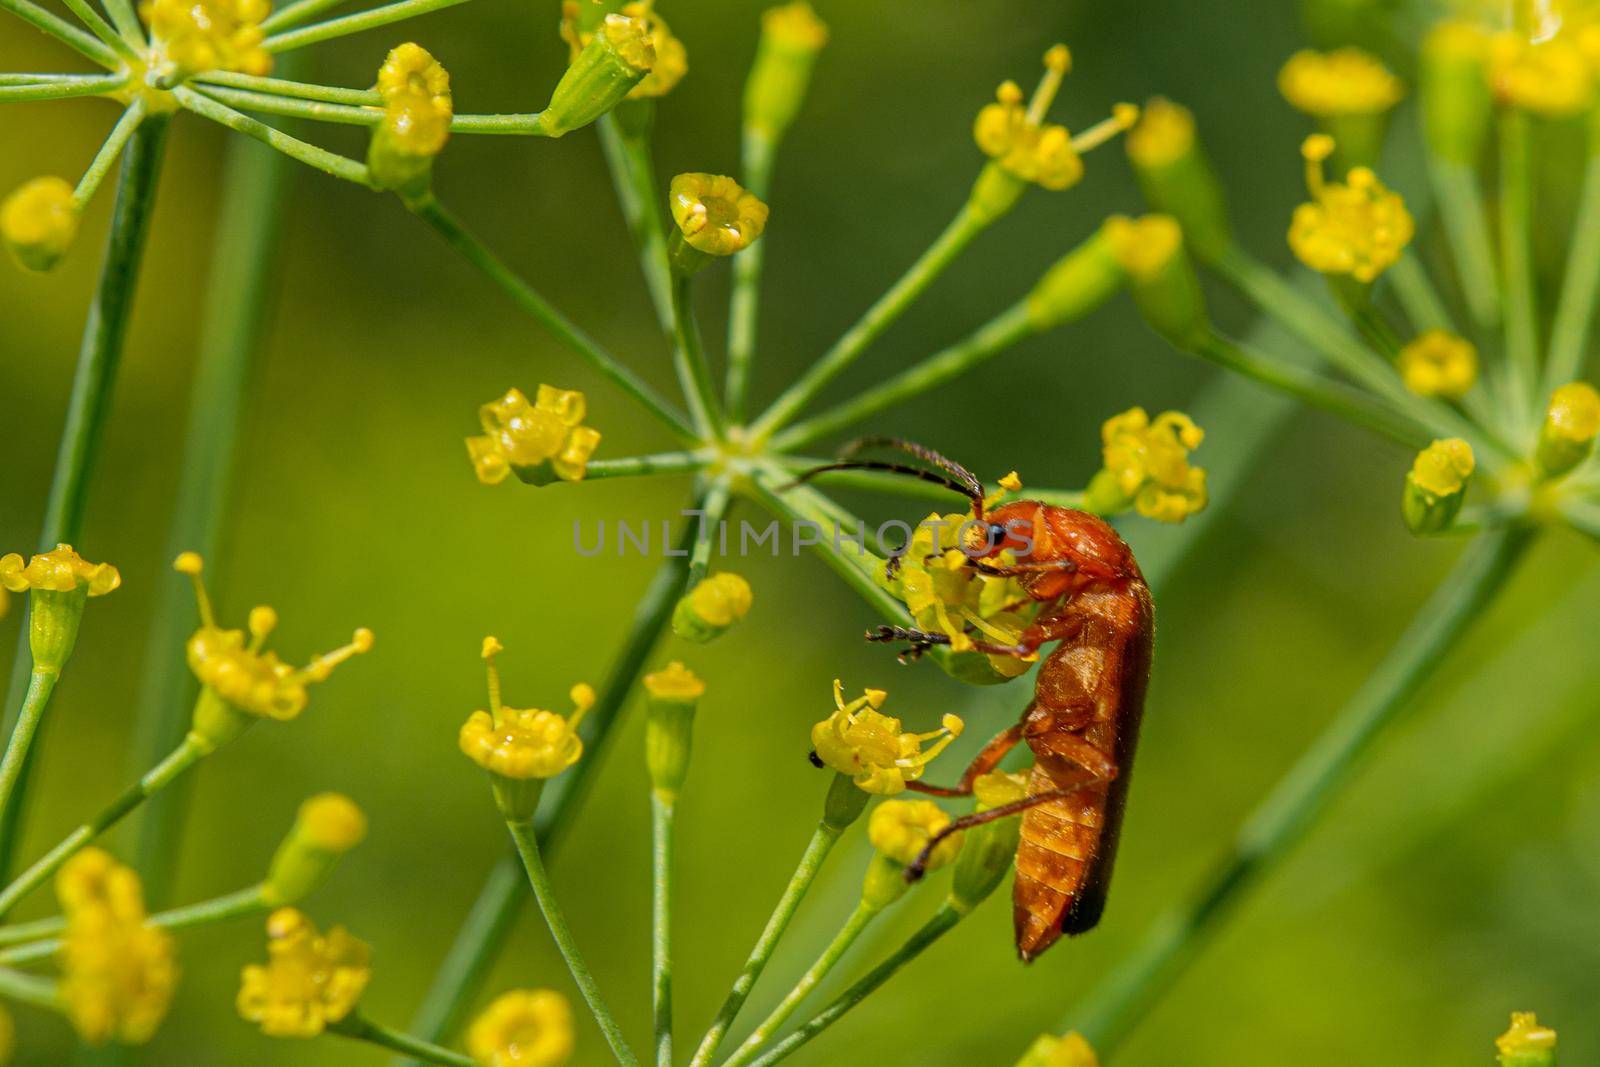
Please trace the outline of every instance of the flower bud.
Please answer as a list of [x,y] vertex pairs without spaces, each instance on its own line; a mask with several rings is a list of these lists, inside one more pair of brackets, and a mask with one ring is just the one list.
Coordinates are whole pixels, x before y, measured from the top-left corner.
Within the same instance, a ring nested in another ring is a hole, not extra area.
[[574,1046],[574,1023],[570,1005],[562,994],[549,990],[515,990],[498,996],[471,1024],[466,1032],[465,1044],[475,1063],[498,1067],[559,1067],[570,1060]]
[[1079,1032],[1071,1031],[1062,1036],[1040,1035],[1014,1067],[1100,1067],[1100,1062],[1088,1041]]
[[86,600],[108,593],[120,587],[120,573],[110,564],[91,564],[77,555],[70,545],[60,543],[54,550],[35,555],[25,563],[21,554],[11,553],[0,558],[0,586],[11,592],[29,591],[30,597],[29,640],[34,672],[58,675],[73,651]]
[[41,272],[52,270],[65,254],[76,235],[80,214],[71,185],[59,177],[45,176],[29,180],[10,194],[0,206],[0,238],[17,264],[27,270]]
[[1420,396],[1460,400],[1471,390],[1478,378],[1478,357],[1476,347],[1464,338],[1443,329],[1431,329],[1418,336],[1401,350],[1398,361],[1398,369],[1408,390]]
[[1380,152],[1388,113],[1404,95],[1403,85],[1379,60],[1358,48],[1346,47],[1323,53],[1308,49],[1295,53],[1281,70],[1278,81],[1280,92],[1293,107],[1316,118],[1323,130],[1337,139],[1345,166],[1374,165]]
[[1476,465],[1472,449],[1464,440],[1452,438],[1435,441],[1419,453],[1407,477],[1403,500],[1403,515],[1407,526],[1413,534],[1420,536],[1442,532],[1453,523],[1462,506],[1466,484]]
[[673,661],[663,670],[645,676],[643,682],[648,694],[645,744],[647,766],[653,790],[670,798],[676,797],[685,779],[691,751],[693,721],[699,700],[705,691],[705,683],[681,663]]
[[[868,838],[879,855],[903,868],[913,863],[938,833],[950,825],[951,818],[932,801],[920,800],[886,800],[877,806],[869,819]],[[924,868],[930,872],[951,863],[961,850],[961,834],[957,833],[944,838],[929,854]]]
[[1556,1067],[1557,1035],[1553,1029],[1539,1024],[1535,1012],[1513,1012],[1508,1030],[1496,1039],[1499,1067]]
[[1193,349],[1210,335],[1211,327],[1198,277],[1184,247],[1182,229],[1170,215],[1148,215],[1136,220],[1118,215],[1110,218],[1104,226],[1114,254],[1126,277],[1140,311],[1154,330],[1180,349]]
[[904,865],[891,859],[880,852],[875,852],[869,863],[863,882],[861,897],[861,907],[874,912],[888,907],[903,897],[910,887],[904,876]]
[[1222,188],[1197,139],[1194,115],[1186,108],[1158,96],[1145,106],[1140,122],[1127,135],[1127,151],[1146,200],[1155,209],[1177,219],[1194,254],[1205,262],[1215,262],[1233,243],[1232,229]]
[[1467,20],[1441,21],[1427,36],[1422,46],[1419,85],[1424,130],[1430,151],[1439,158],[1463,166],[1474,166],[1481,157],[1493,116],[1493,104],[1486,67],[1489,39],[1482,28]]
[[655,65],[656,58],[647,27],[643,20],[618,14],[608,14],[557,84],[550,101],[540,118],[541,129],[549,136],[558,137],[589,124],[610,111],[633,90]]
[[[995,890],[1013,865],[1021,834],[1021,819],[1014,817],[1003,817],[971,828],[964,832],[965,843],[956,861],[949,898],[952,907],[964,914],[974,909]],[[983,812],[1023,799],[1026,795],[1026,775],[996,770],[981,777],[974,783],[975,812]]]
[[698,643],[708,643],[743,619],[751,607],[753,595],[748,582],[740,575],[730,572],[720,572],[701,581],[677,603],[672,620],[672,631],[681,638]]
[[424,193],[430,184],[433,161],[448,140],[453,110],[449,74],[424,48],[409,42],[390,51],[378,75],[377,90],[384,100],[384,117],[373,130],[368,153],[369,172],[374,186],[408,195]]
[[263,891],[267,903],[274,907],[299,902],[326,882],[343,855],[360,843],[366,835],[367,821],[361,809],[345,796],[330,792],[311,797],[300,806],[294,826],[273,857]]
[[1083,318],[1106,302],[1124,282],[1124,275],[1103,227],[1064,256],[1045,273],[1024,299],[1029,325],[1040,332]]
[[1578,381],[1558,387],[1552,395],[1540,433],[1536,453],[1536,460],[1541,470],[1548,476],[1559,476],[1569,472],[1592,453],[1596,436],[1600,431],[1600,392],[1586,382]]
[[828,40],[828,29],[805,0],[794,1],[768,10],[762,16],[762,30],[755,60],[746,83],[743,101],[744,125],[747,130],[771,142],[781,139],[795,118],[807,92],[816,58]]

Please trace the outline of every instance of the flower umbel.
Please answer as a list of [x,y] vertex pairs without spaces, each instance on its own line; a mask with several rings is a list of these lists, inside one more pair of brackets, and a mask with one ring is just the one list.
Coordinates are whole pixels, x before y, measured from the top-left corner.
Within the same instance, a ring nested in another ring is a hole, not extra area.
[[224,70],[259,76],[267,74],[272,68],[272,56],[261,46],[265,36],[260,24],[272,12],[269,0],[146,0],[140,7],[140,14],[149,26],[160,56],[181,75],[213,70]]
[[268,963],[247,965],[243,970],[236,1006],[241,1017],[256,1024],[269,1036],[310,1038],[322,1033],[326,1026],[344,1018],[355,1008],[371,976],[370,948],[338,925],[322,935],[308,917],[294,908],[280,908],[266,920]]
[[521,391],[513,387],[504,396],[480,407],[480,421],[485,434],[465,439],[479,481],[486,485],[499,484],[513,471],[525,483],[544,486],[556,480],[582,481],[589,461],[601,440],[600,432],[583,424],[586,413],[585,394],[541,384],[532,403]]
[[1335,147],[1333,139],[1318,133],[1307,138],[1302,147],[1311,200],[1295,209],[1289,233],[1289,243],[1299,260],[1323,274],[1344,275],[1364,284],[1371,282],[1398,260],[1414,234],[1414,223],[1400,195],[1387,189],[1369,167],[1351,168],[1344,183],[1328,183],[1323,175],[1324,163]]
[[1399,356],[1399,370],[1407,389],[1421,396],[1436,396],[1458,401],[1471,390],[1478,378],[1478,354],[1475,346],[1463,337],[1442,329],[1432,329],[1423,333],[1404,347]]
[[1179,522],[1203,509],[1208,501],[1205,469],[1190,465],[1189,454],[1202,443],[1205,434],[1187,415],[1176,411],[1165,412],[1151,419],[1143,409],[1137,406],[1107,420],[1102,427],[1104,468],[1093,477],[1086,496],[1090,509],[1102,514],[1112,514],[1132,508],[1147,517],[1165,522]]
[[597,699],[593,687],[579,683],[569,693],[576,710],[569,716],[538,708],[520,709],[502,705],[500,697],[500,681],[493,657],[504,647],[493,637],[484,638],[482,653],[487,665],[490,711],[476,710],[460,728],[458,741],[461,751],[485,770],[504,778],[520,780],[552,778],[578,761],[584,748],[575,728]]
[[1283,97],[1298,110],[1317,117],[1384,112],[1393,107],[1404,95],[1403,85],[1377,58],[1358,48],[1345,47],[1324,53],[1309,49],[1298,52],[1287,61],[1279,73],[1278,84]]
[[501,994],[473,1021],[466,1034],[466,1050],[481,1067],[558,1067],[570,1058],[574,1045],[574,1026],[569,1002],[561,994],[548,990],[517,990]]
[[58,264],[74,240],[80,219],[80,213],[71,184],[56,176],[41,176],[29,180],[12,192],[0,206],[0,239],[19,266],[32,271],[48,271]]
[[100,849],[89,847],[68,861],[56,876],[56,891],[68,926],[61,950],[61,995],[79,1038],[93,1045],[115,1040],[125,1044],[143,1044],[153,1036],[165,1015],[178,979],[173,942],[166,932],[148,923],[138,876]]
[[[843,700],[842,682],[834,680],[835,712],[812,728],[811,739],[817,758],[825,765],[852,778],[860,790],[889,797],[904,791],[907,782],[920,778],[928,764],[963,731],[962,719],[953,715],[943,716],[941,729],[922,734],[902,731],[900,720],[879,712],[888,695],[882,690],[866,690],[863,696],[847,704]],[[934,742],[924,751],[925,742]]]

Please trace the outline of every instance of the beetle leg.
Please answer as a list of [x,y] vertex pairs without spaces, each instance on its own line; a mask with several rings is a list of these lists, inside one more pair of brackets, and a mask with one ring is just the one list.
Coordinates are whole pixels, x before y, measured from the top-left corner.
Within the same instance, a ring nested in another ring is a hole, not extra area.
[[1001,819],[1020,814],[1033,807],[1075,794],[1081,786],[1050,790],[981,812],[974,813],[957,818],[933,836],[911,864],[904,869],[903,876],[907,882],[915,882],[921,879],[925,873],[929,856],[940,843],[955,833]]
[[920,658],[927,650],[935,645],[948,645],[951,641],[949,636],[913,628],[881,625],[866,633],[866,639],[872,642],[889,643],[903,640],[909,642],[910,647],[898,655],[900,662],[907,663]]
[[907,782],[906,786],[910,790],[930,795],[951,797],[971,795],[975,781],[992,770],[1022,739],[1022,724],[1019,722],[996,736],[988,742],[964,771],[958,785],[954,787],[940,787],[916,781]]
[[1008,577],[1049,572],[1059,572],[1072,573],[1077,571],[1078,567],[1075,561],[1068,559],[1037,561],[1025,561],[1006,566],[993,565],[978,559],[969,559],[969,566],[983,574],[998,577]]

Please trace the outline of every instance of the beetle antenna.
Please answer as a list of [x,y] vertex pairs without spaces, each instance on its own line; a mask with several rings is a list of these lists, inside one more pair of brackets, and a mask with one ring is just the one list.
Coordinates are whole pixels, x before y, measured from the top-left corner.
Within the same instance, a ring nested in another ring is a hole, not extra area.
[[815,477],[831,471],[854,470],[875,470],[906,475],[944,487],[963,496],[972,497],[969,488],[935,472],[907,465],[878,461],[844,461],[816,466],[798,474],[794,481],[779,488],[780,492],[805,483]]
[[984,490],[981,481],[968,469],[931,448],[905,439],[887,436],[863,437],[847,444],[840,452],[841,457],[847,457],[872,448],[891,448],[908,453],[941,469],[959,483],[957,491],[968,497],[972,501],[975,518],[982,520],[984,510]]

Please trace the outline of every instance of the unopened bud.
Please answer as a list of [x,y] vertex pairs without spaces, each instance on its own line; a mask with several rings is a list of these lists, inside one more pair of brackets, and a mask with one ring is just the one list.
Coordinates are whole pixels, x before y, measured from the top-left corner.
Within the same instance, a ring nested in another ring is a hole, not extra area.
[[745,87],[743,104],[745,129],[773,142],[779,141],[795,118],[807,92],[816,58],[828,40],[828,29],[805,0],[795,1],[767,10],[762,17],[762,31],[755,60]]
[[[955,865],[949,900],[952,907],[964,914],[974,909],[995,890],[1013,866],[1021,832],[1021,820],[1015,817],[1004,817],[971,828],[964,832],[965,843]],[[983,812],[1023,799],[1026,795],[1026,776],[997,770],[981,777],[974,784],[975,812]]]
[[546,108],[541,114],[540,125],[549,136],[558,137],[589,124],[616,107],[655,65],[655,54],[643,20],[617,14],[608,14],[558,83]]
[[1144,109],[1139,123],[1127,135],[1127,151],[1145,197],[1153,208],[1177,219],[1194,254],[1205,262],[1215,262],[1233,243],[1232,229],[1221,185],[1198,140],[1194,116],[1187,108],[1160,97],[1151,100]]
[[310,798],[301,805],[294,825],[274,856],[264,888],[267,903],[273,906],[297,903],[324,884],[342,857],[365,838],[368,822],[361,809],[345,796],[335,793],[324,793]]
[[1596,436],[1600,431],[1600,392],[1586,382],[1579,381],[1558,387],[1552,395],[1540,433],[1536,454],[1538,466],[1548,476],[1559,476],[1569,472],[1592,453]]
[[1062,1036],[1042,1035],[1035,1041],[1018,1061],[1015,1067],[1100,1067],[1100,1062],[1088,1041],[1075,1030]]
[[1509,1029],[1495,1040],[1500,1067],[1556,1067],[1557,1035],[1553,1029],[1539,1024],[1535,1012],[1513,1012]]
[[1458,438],[1435,441],[1419,453],[1406,479],[1402,511],[1407,526],[1413,534],[1420,536],[1442,532],[1453,524],[1462,507],[1466,484],[1475,467],[1475,458],[1470,445]]
[[1085,317],[1106,302],[1124,282],[1124,274],[1113,251],[1110,241],[1103,227],[1063,257],[1044,274],[1025,299],[1028,322],[1037,331],[1041,332]]
[[1212,330],[1199,280],[1185,248],[1181,226],[1169,215],[1148,215],[1137,220],[1115,215],[1104,225],[1116,259],[1126,275],[1130,289],[1143,316],[1154,330],[1180,349],[1192,349],[1204,342]]
[[702,580],[687,594],[679,600],[672,618],[672,631],[681,638],[698,643],[707,643],[718,637],[744,618],[752,604],[753,594],[747,581],[740,575],[730,572],[722,572]]
[[643,680],[647,692],[646,757],[652,788],[659,793],[674,798],[685,781],[691,750],[693,721],[699,700],[705,691],[705,683],[681,663],[674,661],[662,670],[645,676]]
[[72,244],[77,231],[80,214],[71,185],[59,177],[46,176],[32,179],[15,190],[0,205],[0,238],[17,264],[27,270],[41,272],[53,269]]
[[1425,134],[1431,153],[1446,161],[1465,166],[1474,166],[1481,156],[1493,116],[1493,102],[1486,67],[1490,39],[1482,28],[1468,20],[1447,20],[1439,23],[1425,39],[1421,52],[1419,84]]

